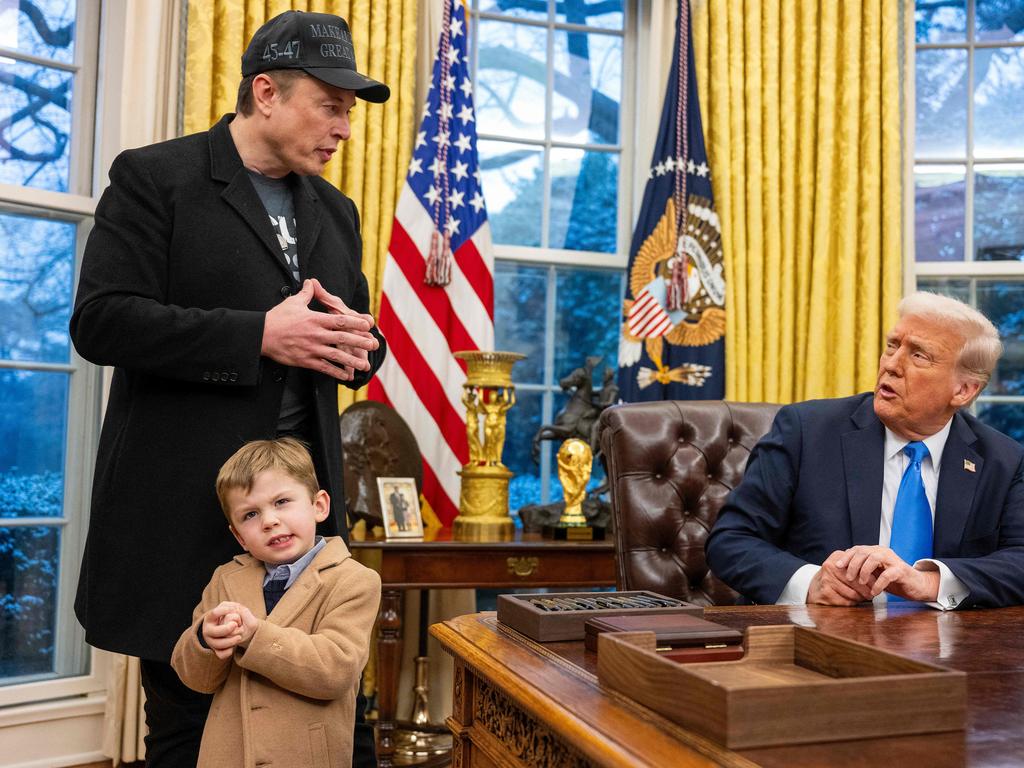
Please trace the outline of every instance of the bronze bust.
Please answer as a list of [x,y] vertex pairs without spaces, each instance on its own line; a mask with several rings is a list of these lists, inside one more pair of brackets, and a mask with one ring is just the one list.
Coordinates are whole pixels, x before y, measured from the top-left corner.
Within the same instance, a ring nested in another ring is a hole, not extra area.
[[360,401],[343,410],[340,419],[340,431],[344,454],[344,492],[350,528],[357,520],[365,520],[368,527],[383,526],[383,522],[377,481],[377,477],[411,477],[415,479],[417,491],[422,491],[422,459],[413,433],[398,413],[388,406],[374,401]]

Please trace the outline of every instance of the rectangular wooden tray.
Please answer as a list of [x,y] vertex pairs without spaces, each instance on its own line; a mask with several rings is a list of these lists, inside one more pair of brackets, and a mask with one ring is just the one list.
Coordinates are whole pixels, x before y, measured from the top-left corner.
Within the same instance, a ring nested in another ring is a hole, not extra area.
[[673,599],[649,591],[591,592],[506,594],[498,596],[497,617],[500,622],[539,642],[582,640],[585,634],[584,623],[589,618],[617,615],[655,615],[684,614],[703,617],[703,607],[679,601],[677,605],[669,607],[634,608],[608,608],[579,610],[543,611],[531,603],[537,599],[580,598],[590,600],[605,597],[626,597],[639,596],[667,600]]
[[863,644],[807,628],[787,625],[748,628],[745,641],[746,656],[738,661],[678,664],[656,653],[653,632],[604,633],[599,636],[598,677],[601,684],[615,690],[678,723],[731,749],[961,730],[965,728],[966,674],[907,658]]

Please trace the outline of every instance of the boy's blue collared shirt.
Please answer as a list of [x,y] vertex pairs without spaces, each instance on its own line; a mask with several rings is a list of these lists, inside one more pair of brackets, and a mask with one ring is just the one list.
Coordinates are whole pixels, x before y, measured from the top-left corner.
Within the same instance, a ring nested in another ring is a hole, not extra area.
[[320,550],[325,546],[326,542],[323,536],[317,536],[313,547],[304,555],[293,563],[274,565],[264,563],[267,574],[264,580],[264,585],[273,580],[287,579],[285,589],[290,587],[312,561]]

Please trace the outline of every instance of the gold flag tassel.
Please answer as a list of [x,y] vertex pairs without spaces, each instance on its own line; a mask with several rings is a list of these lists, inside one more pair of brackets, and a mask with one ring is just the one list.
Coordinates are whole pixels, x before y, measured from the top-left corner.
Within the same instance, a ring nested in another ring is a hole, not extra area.
[[443,237],[438,231],[434,230],[431,239],[430,251],[428,256],[424,281],[428,286],[446,287],[451,281],[452,257],[450,242],[450,235],[446,233]]

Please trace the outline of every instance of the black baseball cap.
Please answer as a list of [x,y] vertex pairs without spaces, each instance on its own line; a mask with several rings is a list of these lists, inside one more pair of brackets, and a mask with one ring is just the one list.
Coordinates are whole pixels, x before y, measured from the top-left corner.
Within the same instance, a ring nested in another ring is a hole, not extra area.
[[349,26],[344,18],[330,14],[296,11],[287,11],[268,21],[257,30],[244,53],[241,60],[243,77],[280,69],[299,69],[329,85],[354,91],[356,96],[370,102],[383,103],[391,96],[388,86],[357,72],[353,44]]

